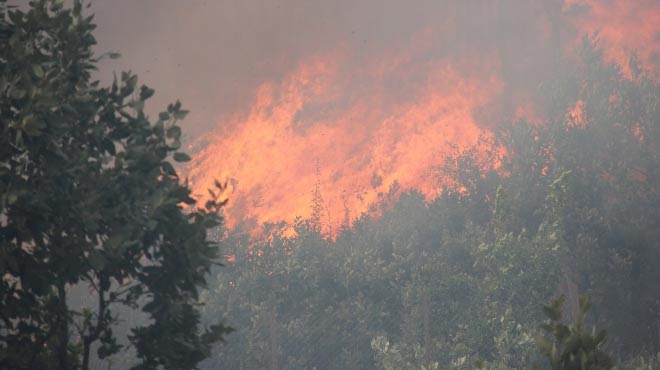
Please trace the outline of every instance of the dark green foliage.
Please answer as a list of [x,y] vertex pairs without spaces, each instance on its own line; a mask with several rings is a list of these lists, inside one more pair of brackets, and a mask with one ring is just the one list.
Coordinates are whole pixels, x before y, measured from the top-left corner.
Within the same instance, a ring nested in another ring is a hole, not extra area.
[[590,332],[586,327],[585,321],[586,315],[591,305],[589,298],[585,295],[579,295],[578,316],[573,324],[567,325],[561,322],[562,316],[562,307],[565,300],[563,296],[543,308],[548,321],[542,327],[547,336],[538,336],[537,341],[540,351],[547,359],[553,370],[610,370],[613,365],[610,356],[602,350],[606,337],[606,330],[594,331]]
[[[182,205],[195,206],[187,185],[183,184],[170,160],[187,161],[187,155],[178,151],[182,134],[177,122],[186,115],[179,103],[171,104],[154,123],[145,115],[144,104],[154,91],[138,84],[136,75],[124,72],[107,88],[90,79],[98,59],[92,55],[94,18],[83,14],[81,1],[74,1],[71,10],[56,0],[31,1],[27,10],[9,9],[5,1],[0,1],[0,228],[0,369],[88,369],[92,347],[102,359],[121,350],[112,329],[119,319],[114,308],[125,306],[143,310],[148,321],[134,330],[130,338],[140,360],[135,369],[190,369],[209,354],[211,347],[227,330],[221,324],[200,330],[198,296],[205,283],[205,275],[217,261],[216,243],[206,240],[207,229],[221,223],[219,212],[222,204],[212,201],[187,213]],[[71,289],[86,286],[93,299],[86,308],[69,305]]]

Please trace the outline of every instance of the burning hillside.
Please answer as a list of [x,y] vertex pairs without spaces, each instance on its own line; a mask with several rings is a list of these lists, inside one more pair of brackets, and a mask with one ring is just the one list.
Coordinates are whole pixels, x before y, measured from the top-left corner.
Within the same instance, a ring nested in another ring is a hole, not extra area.
[[353,41],[332,45],[325,51],[300,60],[288,75],[261,83],[248,109],[237,112],[219,123],[218,129],[198,142],[200,149],[191,164],[189,174],[198,195],[203,198],[215,179],[228,182],[227,196],[231,199],[226,209],[229,226],[247,222],[255,226],[264,222],[291,221],[298,216],[308,218],[314,212],[321,213],[323,224],[330,228],[341,225],[365,212],[386,193],[400,189],[416,189],[430,199],[436,196],[447,182],[440,171],[445,159],[462,149],[475,146],[484,152],[493,150],[489,143],[492,128],[504,121],[523,119],[535,123],[543,120],[543,113],[536,103],[540,99],[538,88],[558,58],[574,52],[584,37],[596,34],[608,60],[618,63],[626,76],[632,76],[629,57],[635,51],[642,67],[656,72],[660,67],[660,4],[650,1],[567,1],[563,4],[549,0],[532,2],[496,1],[469,2],[447,1],[439,13],[410,35],[400,37],[394,44],[365,49]]

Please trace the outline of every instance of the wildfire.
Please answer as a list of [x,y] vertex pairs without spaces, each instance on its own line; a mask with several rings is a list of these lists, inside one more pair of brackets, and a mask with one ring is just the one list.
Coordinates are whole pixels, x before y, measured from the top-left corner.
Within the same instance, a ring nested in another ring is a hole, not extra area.
[[[506,6],[489,4],[480,14],[491,22],[497,35],[489,40],[488,29],[476,36],[466,33],[462,27],[473,27],[450,19],[440,27],[424,27],[411,38],[373,55],[365,55],[349,44],[332,47],[330,51],[305,59],[286,77],[264,82],[255,93],[253,102],[247,111],[237,112],[201,141],[201,149],[191,163],[188,174],[199,197],[204,198],[216,179],[228,182],[226,215],[229,227],[245,222],[254,228],[265,222],[293,221],[295,217],[311,218],[316,212],[328,233],[362,214],[392,191],[414,189],[432,200],[447,183],[440,170],[446,158],[461,149],[475,146],[492,135],[488,129],[504,120],[521,118],[538,125],[543,119],[535,104],[535,86],[540,80],[536,66],[543,66],[557,50],[544,46],[556,39],[562,25],[571,23],[576,31],[571,35],[572,45],[586,34],[599,33],[607,58],[620,64],[627,75],[632,76],[627,56],[636,49],[643,67],[656,71],[660,66],[658,32],[660,28],[660,7],[654,2],[566,0],[563,5],[536,1],[519,5],[535,25],[529,35],[518,35],[520,44],[495,42],[512,30],[502,19],[507,11]],[[584,125],[583,104],[579,100],[574,107],[568,107],[567,119],[574,125]],[[446,17],[460,13],[460,1]],[[541,11],[554,7],[556,13],[546,14]],[[654,8],[653,14],[648,15],[645,7]],[[521,2],[511,2],[512,9]],[[474,47],[466,47],[478,39]]]
[[571,127],[584,127],[588,124],[584,112],[584,108],[585,104],[583,100],[578,100],[573,107],[570,108],[567,113],[565,118],[565,122]]
[[565,0],[562,10],[581,35],[596,35],[603,48],[605,57],[609,60],[619,65],[624,76],[632,78],[634,66],[630,63],[632,55],[637,55],[639,66],[650,72],[657,78],[657,73],[660,69],[660,2],[653,0],[639,0],[635,1],[625,0]]
[[340,77],[339,71],[343,66],[345,56],[323,56],[304,63],[291,75],[280,83],[268,82],[260,86],[253,105],[247,114],[235,116],[225,129],[207,138],[208,144],[194,159],[190,173],[195,189],[211,188],[214,179],[227,179],[229,186],[227,195],[231,198],[227,211],[229,225],[250,219],[256,222],[273,222],[311,216],[315,187],[320,183],[324,224],[337,225],[343,223],[347,209],[352,218],[364,212],[395,184],[404,189],[418,189],[430,198],[438,194],[440,179],[436,169],[443,164],[445,157],[458,148],[475,145],[481,136],[488,133],[476,123],[474,112],[493,100],[501,88],[501,83],[483,66],[485,78],[460,76],[451,65],[431,63],[425,66],[425,82],[408,91],[403,101],[394,101],[381,91],[396,78],[398,64],[367,66],[368,72],[358,74],[362,80],[356,84],[353,76]]

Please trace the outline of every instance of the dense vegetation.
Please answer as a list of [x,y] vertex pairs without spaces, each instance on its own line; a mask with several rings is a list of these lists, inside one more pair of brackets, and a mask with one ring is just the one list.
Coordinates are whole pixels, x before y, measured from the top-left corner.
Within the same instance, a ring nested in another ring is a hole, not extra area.
[[[563,293],[566,298],[564,314],[572,321],[580,317],[579,292],[590,295],[594,308],[586,318],[585,333],[594,325],[608,329],[607,349],[623,369],[659,368],[657,353],[660,346],[660,227],[660,86],[640,71],[631,79],[622,78],[617,67],[604,62],[596,42],[585,40],[580,60],[557,62],[555,73],[543,87],[546,119],[542,126],[519,122],[498,127],[493,142],[507,153],[499,168],[484,170],[481,163],[496,163],[497,150],[489,160],[476,156],[477,150],[465,150],[449,160],[438,176],[450,176],[458,183],[429,204],[418,192],[384,194],[375,217],[363,216],[332,239],[320,233],[319,220],[299,220],[293,226],[298,237],[288,239],[280,230],[287,225],[265,225],[262,237],[254,240],[239,230],[222,231],[224,249],[236,259],[220,272],[205,299],[207,317],[225,317],[237,330],[203,367],[210,370],[221,364],[230,369],[422,369],[470,369],[478,359],[490,369],[525,369],[540,360],[536,340],[543,317],[542,304]],[[574,363],[569,369],[601,369],[606,365],[578,367]],[[583,111],[570,114],[577,101]]]
[[[220,224],[219,204],[212,201],[192,212],[184,213],[181,205],[196,205],[187,186],[182,183],[170,161],[186,161],[187,155],[179,151],[181,130],[177,123],[185,114],[178,103],[171,105],[152,123],[144,112],[144,103],[154,92],[146,86],[138,88],[136,76],[125,72],[108,87],[101,87],[90,78],[96,61],[91,49],[94,44],[92,17],[83,16],[81,2],[75,1],[72,9],[64,8],[60,1],[32,1],[28,12],[8,9],[4,0],[0,4],[0,369],[22,370],[45,369],[89,369],[92,357],[104,358],[118,352],[122,347],[114,331],[122,308],[141,310],[143,320],[132,327],[128,339],[137,357],[134,369],[194,369],[227,329],[218,323],[202,329],[197,294],[205,285],[205,275],[217,260],[216,243],[207,240],[207,229]],[[80,296],[89,298],[75,302]]]
[[[596,42],[586,40],[579,60],[558,60],[553,74],[543,86],[543,125],[520,122],[499,125],[485,141],[493,150],[484,157],[483,150],[465,149],[449,158],[437,176],[455,183],[430,203],[419,193],[394,188],[375,205],[373,214],[363,216],[331,236],[325,234],[318,200],[312,205],[316,218],[264,226],[259,238],[240,228],[226,230],[219,224],[221,204],[213,202],[183,211],[183,205],[197,205],[170,161],[187,161],[187,155],[179,151],[181,132],[178,122],[186,115],[177,102],[151,122],[143,107],[154,90],[138,86],[136,76],[126,72],[108,88],[93,81],[93,19],[83,16],[78,0],[70,10],[57,1],[35,0],[27,13],[7,10],[6,0],[0,0],[0,337],[0,369],[87,369],[95,360],[98,368],[173,369],[417,369],[527,369],[537,366],[555,369],[660,369],[660,188],[660,86],[632,62],[633,78],[623,78],[616,66],[604,62]],[[211,269],[218,252],[217,241],[231,258],[224,269]],[[223,319],[236,329],[223,345],[211,347],[227,333]],[[214,271],[209,290],[202,291],[209,270]],[[120,351],[123,344],[133,352]]]

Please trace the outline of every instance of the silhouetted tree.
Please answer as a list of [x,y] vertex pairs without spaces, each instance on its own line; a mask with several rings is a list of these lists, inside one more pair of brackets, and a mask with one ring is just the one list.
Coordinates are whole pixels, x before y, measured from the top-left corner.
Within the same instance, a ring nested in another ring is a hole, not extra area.
[[[27,8],[10,9],[5,0],[0,1],[0,164],[0,369],[88,369],[93,347],[101,359],[118,352],[121,347],[112,329],[119,319],[114,308],[121,305],[140,309],[147,319],[132,329],[129,339],[139,359],[134,369],[191,369],[210,354],[211,347],[228,329],[218,323],[201,329],[198,296],[210,267],[218,261],[216,244],[207,239],[207,230],[221,223],[218,213],[222,205],[212,200],[199,207],[190,196],[190,189],[179,177],[171,161],[184,162],[190,158],[180,150],[181,129],[178,123],[187,114],[178,103],[171,105],[152,122],[144,111],[145,102],[155,91],[145,86],[138,87],[136,75],[124,73],[107,88],[90,78],[99,58],[92,55],[94,19],[83,14],[82,1],[74,1],[71,9],[56,0],[32,0]],[[89,287],[95,302],[84,308],[69,305],[70,291],[77,286]],[[184,207],[197,207],[186,212]]]

